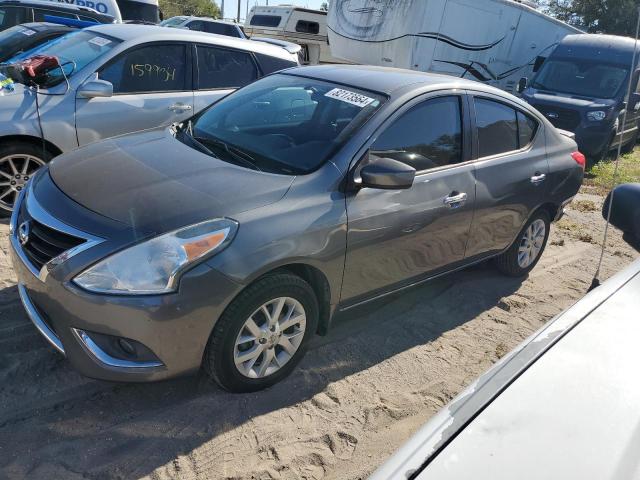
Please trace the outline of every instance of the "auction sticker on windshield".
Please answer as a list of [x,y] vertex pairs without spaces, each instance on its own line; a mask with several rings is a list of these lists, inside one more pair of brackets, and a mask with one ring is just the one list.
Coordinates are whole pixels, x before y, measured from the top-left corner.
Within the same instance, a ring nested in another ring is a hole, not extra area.
[[375,101],[375,99],[366,96],[358,93],[338,88],[336,88],[324,94],[327,97],[332,98],[357,106],[361,108],[365,107]]
[[107,45],[112,42],[111,41],[111,40],[101,37],[97,36],[89,40],[89,43],[102,47]]
[[20,27],[19,32],[23,34],[23,35],[30,36],[34,35],[36,33],[35,31],[25,27]]

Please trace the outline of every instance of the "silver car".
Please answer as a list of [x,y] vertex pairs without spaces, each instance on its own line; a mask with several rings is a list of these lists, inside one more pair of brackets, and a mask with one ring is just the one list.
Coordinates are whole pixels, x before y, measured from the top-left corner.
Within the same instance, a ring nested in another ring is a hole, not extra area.
[[97,26],[71,33],[12,60],[16,62],[38,54],[57,56],[62,66],[48,72],[39,87],[39,92],[21,83],[14,69],[4,67],[4,73],[10,75],[16,82],[11,90],[4,88],[0,97],[0,175],[5,177],[0,184],[0,210],[11,211],[16,197],[35,170],[58,154],[101,139],[181,121],[238,88],[274,71],[297,65],[297,56],[282,48],[264,43],[196,32],[154,26],[113,24]]

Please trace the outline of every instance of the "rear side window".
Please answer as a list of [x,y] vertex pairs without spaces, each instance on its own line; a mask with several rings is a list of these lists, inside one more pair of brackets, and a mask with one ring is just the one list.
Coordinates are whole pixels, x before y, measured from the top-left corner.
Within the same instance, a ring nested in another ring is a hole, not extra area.
[[256,54],[261,67],[264,74],[268,74],[271,73],[288,68],[294,67],[298,65],[295,61],[292,60],[290,61],[276,57],[271,56],[262,54]]
[[462,129],[460,99],[456,96],[430,99],[412,108],[400,117],[377,138],[370,150],[371,156],[391,158],[405,163],[420,171],[460,163],[462,159]]
[[538,122],[529,116],[517,110],[518,131],[519,141],[519,148],[523,148],[530,144],[534,137],[538,127]]
[[519,149],[518,129],[515,109],[501,103],[485,99],[475,98],[476,123],[478,133],[479,153],[479,157],[485,157],[513,151]]
[[34,16],[34,22],[42,22],[46,21],[44,16],[52,16],[64,18],[74,19],[78,19],[77,15],[70,13],[61,11],[33,8]]
[[184,45],[151,45],[135,49],[124,53],[102,70],[99,74],[99,78],[111,82],[114,87],[114,93],[121,94],[178,91],[186,90],[186,49]]
[[255,26],[272,27],[276,27],[280,24],[281,18],[280,16],[268,15],[255,15],[251,18],[250,25]]
[[235,26],[220,23],[212,22],[204,22],[204,31],[210,33],[222,35],[239,38],[243,38],[239,31]]
[[11,27],[31,20],[32,19],[27,19],[27,13],[25,8],[9,7],[0,7],[0,31],[4,30]]
[[198,70],[198,89],[234,88],[241,87],[250,83],[258,78],[258,73],[256,65],[251,55],[246,52],[222,49],[215,47],[201,46],[197,46]]
[[295,28],[296,32],[306,33],[313,34],[319,34],[319,23],[315,22],[303,20],[299,20],[297,23]]

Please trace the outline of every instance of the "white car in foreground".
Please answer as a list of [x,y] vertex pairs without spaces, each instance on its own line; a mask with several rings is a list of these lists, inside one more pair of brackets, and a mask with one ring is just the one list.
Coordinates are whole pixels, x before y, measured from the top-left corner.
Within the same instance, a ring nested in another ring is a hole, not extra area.
[[418,433],[372,476],[369,480],[432,479],[517,480],[570,479],[619,480],[640,478],[640,378],[637,371],[640,361],[640,259],[557,317],[482,376],[423,427]]

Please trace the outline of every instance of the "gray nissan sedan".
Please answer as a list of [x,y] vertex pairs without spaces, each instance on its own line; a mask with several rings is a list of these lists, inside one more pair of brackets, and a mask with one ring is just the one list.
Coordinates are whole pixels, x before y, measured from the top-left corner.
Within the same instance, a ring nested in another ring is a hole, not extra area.
[[311,336],[328,332],[334,314],[491,257],[504,274],[524,277],[536,264],[545,248],[551,224],[580,188],[585,160],[569,135],[557,130],[537,111],[505,92],[472,81],[408,71],[358,66],[321,66],[291,69],[267,77],[241,89],[181,124],[105,140],[60,156],[36,174],[18,200],[11,222],[11,249],[24,307],[37,328],[78,370],[91,377],[117,381],[153,381],[194,371],[201,367],[224,388],[238,392],[259,390],[275,383],[290,373],[301,359]]

